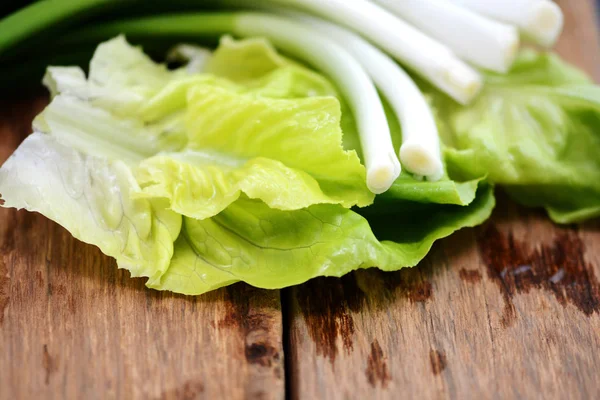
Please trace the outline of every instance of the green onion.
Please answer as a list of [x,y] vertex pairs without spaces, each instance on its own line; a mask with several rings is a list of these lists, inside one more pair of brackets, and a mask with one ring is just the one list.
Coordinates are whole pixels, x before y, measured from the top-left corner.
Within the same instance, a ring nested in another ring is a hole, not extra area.
[[428,80],[441,90],[462,104],[468,103],[475,97],[482,87],[482,78],[480,74],[461,60],[446,46],[432,39],[382,8],[366,0],[355,0],[351,1],[339,0],[269,0],[269,3],[296,8],[319,16],[347,27],[361,34],[404,64]]
[[443,164],[441,158],[439,136],[434,117],[425,98],[411,78],[402,68],[383,52],[368,42],[352,32],[323,20],[300,13],[293,13],[282,11],[291,17],[303,22],[324,35],[334,40],[355,57],[363,66],[381,92],[390,104],[402,126],[402,145],[399,153],[401,162],[406,169],[418,175],[426,177],[430,180],[438,180],[443,174]]
[[486,69],[502,73],[507,72],[515,59],[519,46],[519,33],[515,27],[495,21],[480,15],[468,9],[456,5],[450,2],[435,0],[374,0],[379,4],[441,42],[447,45],[459,56],[465,60]]
[[479,0],[450,0],[454,2],[488,17],[510,24],[515,25],[521,30],[525,37],[544,47],[552,47],[556,42],[562,31],[564,19],[562,12],[559,6],[550,0],[491,0],[487,1]]
[[84,14],[102,10],[106,10],[112,6],[122,5],[125,1],[120,2],[113,0],[83,0],[61,1],[53,1],[43,0],[35,3],[3,18],[0,22],[0,55],[8,49],[29,38],[47,29],[56,27],[57,23],[63,22],[72,25]]

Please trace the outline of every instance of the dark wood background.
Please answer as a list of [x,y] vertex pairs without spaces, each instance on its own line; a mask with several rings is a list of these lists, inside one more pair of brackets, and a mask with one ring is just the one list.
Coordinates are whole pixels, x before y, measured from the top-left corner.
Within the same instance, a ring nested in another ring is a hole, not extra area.
[[[318,279],[284,291],[265,291],[238,284],[197,298],[146,290],[141,279],[132,279],[96,248],[74,240],[63,228],[39,215],[0,208],[0,399],[96,399],[293,398],[302,399],[325,398],[490,398],[600,399],[600,223],[594,222],[578,226],[556,227],[542,213],[517,207],[501,195],[493,219],[482,227],[462,231],[437,245],[420,267],[387,274],[374,270],[359,271],[340,279]],[[589,0],[560,0],[566,17],[566,29],[557,51],[600,81],[600,46],[593,2]],[[31,120],[47,103],[45,95],[5,98],[0,105],[0,161],[4,161],[30,131]]]

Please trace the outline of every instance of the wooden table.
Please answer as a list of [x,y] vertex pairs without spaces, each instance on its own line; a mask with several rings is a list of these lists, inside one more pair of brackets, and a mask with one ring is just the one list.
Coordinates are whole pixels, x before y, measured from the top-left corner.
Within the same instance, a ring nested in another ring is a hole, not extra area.
[[[556,227],[541,212],[521,209],[502,197],[491,221],[480,228],[465,230],[437,244],[429,257],[417,268],[387,274],[374,270],[360,271],[340,279],[317,279],[300,286],[280,291],[266,291],[239,284],[197,298],[149,290],[94,247],[75,241],[63,228],[39,215],[0,209],[0,399],[92,399],[295,398],[302,399],[325,398],[549,398],[600,398],[600,225],[596,222],[580,226]],[[592,0],[561,0],[567,28],[557,50],[600,80],[600,48]],[[47,103],[45,96],[5,101],[0,112],[0,160],[4,161],[30,131],[31,118]]]

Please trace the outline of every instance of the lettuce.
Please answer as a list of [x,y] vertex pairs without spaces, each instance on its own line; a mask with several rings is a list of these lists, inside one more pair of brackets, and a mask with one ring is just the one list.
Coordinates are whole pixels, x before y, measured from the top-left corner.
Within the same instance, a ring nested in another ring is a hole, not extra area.
[[169,268],[162,278],[149,286],[156,289],[176,291],[187,294],[199,294],[240,281],[262,288],[280,288],[301,283],[318,276],[341,276],[355,269],[375,267],[388,271],[414,266],[426,256],[434,241],[447,236],[459,229],[477,225],[488,219],[495,204],[492,188],[482,184],[476,200],[468,206],[438,205],[407,202],[398,212],[374,219],[373,232],[368,220],[354,212],[335,205],[317,205],[294,211],[273,210],[260,201],[241,198],[215,217],[205,220],[184,218],[182,233],[175,244],[176,251]]
[[4,201],[3,206],[38,212],[62,225],[76,238],[99,247],[102,252],[116,259],[119,267],[128,269],[134,277],[142,276],[149,277],[149,283],[159,278],[168,269],[174,250],[173,243],[181,230],[182,216],[167,209],[163,201],[152,201],[134,198],[133,194],[139,187],[129,166],[121,161],[110,161],[104,158],[86,154],[60,143],[55,137],[37,132],[29,136],[0,169],[0,192]]
[[80,240],[96,245],[106,254],[116,258],[119,267],[129,269],[133,276],[148,276],[147,285],[152,288],[188,294],[200,294],[241,280],[262,288],[278,288],[300,283],[317,276],[339,276],[358,268],[376,267],[389,271],[417,264],[428,252],[435,240],[445,237],[461,228],[480,224],[488,218],[495,203],[491,186],[482,184],[475,200],[467,206],[426,204],[405,201],[402,207],[382,217],[373,217],[369,221],[355,212],[338,205],[315,205],[296,211],[283,211],[270,208],[264,202],[241,197],[216,216],[205,220],[183,217],[167,208],[164,201],[139,198],[140,188],[127,164],[85,154],[62,144],[52,135],[35,133],[31,134],[0,170],[0,192],[4,194],[5,207],[14,207],[39,212],[62,225]]
[[[267,41],[256,39],[237,42],[226,37],[205,66],[211,73],[191,74],[185,69],[167,70],[119,37],[101,45],[93,58],[87,79],[80,69],[69,67],[50,67],[45,79],[54,97],[49,105],[35,120],[33,132],[0,169],[0,193],[5,206],[39,212],[65,227],[78,239],[97,246],[135,276],[145,276],[149,287],[189,294],[199,294],[240,280],[263,288],[278,288],[300,283],[317,276],[339,276],[358,268],[378,267],[387,271],[415,265],[427,254],[434,241],[464,227],[477,225],[488,218],[494,205],[493,189],[479,176],[464,174],[459,181],[421,182],[406,173],[394,184],[387,207],[349,208],[371,204],[373,196],[365,186],[365,171],[354,148],[356,133],[351,114],[328,79],[277,54]],[[243,72],[235,65],[249,65]]]
[[88,102],[93,106],[105,109],[110,112],[121,117],[129,117],[133,115],[139,115],[140,111],[151,97],[162,90],[166,86],[173,81],[183,79],[186,75],[184,70],[169,71],[165,66],[155,63],[138,48],[130,46],[122,35],[111,40],[100,44],[97,48],[90,62],[88,80],[85,79],[85,73],[78,67],[49,67],[43,81],[53,97],[59,93],[68,94]]
[[[50,69],[46,77],[55,96],[51,104],[37,119],[35,128],[66,140],[81,151],[100,152],[110,158],[136,160],[134,172],[142,189],[139,198],[167,199],[172,209],[180,214],[200,219],[209,218],[223,210],[243,193],[250,197],[262,200],[271,207],[286,210],[300,209],[315,204],[340,204],[345,207],[364,206],[372,203],[374,196],[365,185],[365,171],[356,152],[345,150],[342,145],[341,106],[324,78],[279,56],[267,41],[255,39],[237,43],[226,37],[206,67],[215,74],[189,74],[181,70],[170,71],[154,63],[138,49],[129,46],[122,36],[100,45],[92,60],[87,81],[74,72],[65,77],[65,70]],[[231,64],[248,61],[249,69],[243,76],[231,75]],[[216,73],[216,66],[227,65],[222,75]],[[314,97],[302,96],[311,89]]]
[[188,134],[188,146],[186,152],[174,155],[164,154],[147,160],[140,164],[138,177],[145,195],[169,199],[172,209],[184,215],[201,219],[210,217],[223,210],[243,193],[252,198],[260,199],[272,208],[287,210],[300,209],[315,204],[341,204],[346,207],[369,205],[374,197],[365,186],[365,172],[356,153],[342,149],[339,102],[333,97],[321,97],[294,99],[276,99],[238,92],[208,85],[195,85],[187,94],[186,130]]
[[490,181],[501,185],[518,201],[528,206],[545,207],[552,220],[561,223],[569,223],[600,216],[600,101],[600,88],[592,84],[584,74],[563,62],[556,56],[544,53],[523,52],[508,75],[489,75],[484,91],[471,106],[462,107],[427,87],[423,87],[429,94],[440,124],[446,148],[446,159],[459,173],[474,176],[487,174]]

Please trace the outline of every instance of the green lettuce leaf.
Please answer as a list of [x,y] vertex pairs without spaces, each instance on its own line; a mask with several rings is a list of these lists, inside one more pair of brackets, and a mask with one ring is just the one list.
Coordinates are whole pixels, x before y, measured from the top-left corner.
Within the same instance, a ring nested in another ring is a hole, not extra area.
[[447,236],[459,229],[480,224],[489,217],[494,205],[493,191],[490,186],[482,185],[475,200],[468,206],[425,204],[406,201],[402,210],[374,220],[373,232],[367,219],[352,211],[336,205],[315,205],[305,209],[293,211],[272,210],[262,202],[242,197],[217,216],[204,220],[184,218],[182,232],[175,245],[176,250],[169,269],[160,280],[148,285],[154,289],[174,291],[190,295],[201,294],[240,281],[262,288],[280,288],[301,283],[318,276],[341,276],[355,269],[375,267],[388,271],[416,265],[429,251],[434,241]]
[[[365,171],[356,152],[342,146],[354,143],[355,124],[333,86],[322,76],[280,56],[264,41],[235,42],[226,38],[207,64],[215,69],[212,74],[171,71],[157,65],[119,37],[104,45],[94,58],[88,80],[76,69],[53,69],[45,79],[55,93],[49,106],[35,121],[36,132],[26,140],[0,170],[0,188],[5,206],[40,212],[67,228],[76,238],[95,245],[137,276],[148,276],[148,287],[197,295],[240,280],[264,288],[281,288],[319,276],[339,276],[358,268],[378,267],[387,271],[416,265],[428,252],[434,241],[464,227],[476,225],[488,218],[494,205],[493,190],[478,176],[449,169],[444,182],[421,182],[405,174],[394,184],[393,203],[384,214],[373,212],[373,207],[361,209],[361,215],[347,207],[369,204],[374,197],[365,186]],[[252,68],[242,74],[233,67],[247,58]],[[130,63],[109,64],[112,57],[121,56]],[[449,176],[465,178],[454,182]]]
[[442,205],[444,204],[466,206],[475,200],[478,187],[484,179],[483,177],[464,181],[455,181],[447,178],[434,182],[415,179],[411,174],[403,172],[388,191],[376,197],[375,203],[361,212],[366,215],[385,214],[392,213],[399,208],[404,206],[405,201],[436,204]]
[[459,229],[480,224],[488,218],[495,203],[491,186],[481,184],[476,199],[467,206],[428,204],[407,201],[393,213],[368,219],[339,205],[314,205],[300,210],[286,211],[272,209],[262,202],[242,196],[218,215],[202,220],[183,217],[169,209],[164,201],[150,201],[137,197],[141,189],[127,164],[85,154],[62,144],[53,135],[31,134],[0,170],[0,191],[6,207],[15,207],[39,212],[62,225],[80,240],[96,245],[106,254],[116,258],[119,266],[130,270],[133,276],[148,276],[147,285],[152,288],[188,294],[199,294],[239,281],[266,288],[280,288],[303,282],[316,276],[339,276],[358,268],[378,267],[384,270],[392,270],[415,265],[428,253],[434,241],[447,236]]
[[129,45],[123,36],[119,36],[98,46],[90,63],[88,80],[85,79],[85,73],[78,67],[49,67],[44,78],[44,83],[50,91],[52,96],[62,93],[72,95],[80,99],[88,101],[91,105],[105,109],[118,116],[125,117],[137,115],[148,99],[164,88],[171,81],[183,78],[189,75],[182,69],[170,71],[163,65],[155,63],[139,48]]
[[515,199],[528,206],[545,207],[553,220],[560,223],[569,223],[600,216],[600,88],[594,85],[580,72],[552,55],[526,52],[520,56],[511,72],[504,76],[491,74],[482,93],[471,106],[463,107],[423,86],[429,93],[441,127],[446,148],[446,159],[458,172],[473,176],[488,174],[490,181],[503,186]]
[[300,99],[275,99],[233,91],[209,85],[196,85],[188,91],[187,119],[188,151],[171,156],[167,154],[146,160],[139,166],[137,176],[146,196],[168,198],[174,210],[183,215],[201,219],[211,217],[224,209],[243,193],[250,197],[262,200],[270,207],[285,210],[305,208],[313,204],[341,204],[346,207],[369,205],[374,197],[366,187],[364,169],[356,153],[343,150],[339,103],[334,97],[319,97]]
[[252,38],[241,40],[236,40],[227,35],[220,38],[219,45],[208,62],[205,68],[205,72],[222,77],[237,83],[250,83],[290,64],[290,61],[280,55],[268,40],[261,38]]
[[[131,162],[142,191],[137,198],[167,199],[172,209],[181,214],[201,219],[208,218],[222,211],[243,193],[252,198],[260,199],[273,208],[293,210],[316,204],[340,204],[346,207],[365,206],[372,203],[374,196],[366,186],[366,173],[356,152],[343,150],[340,104],[327,80],[315,73],[283,58],[264,40],[254,39],[238,42],[226,37],[208,63],[208,68],[216,74],[191,74],[182,70],[170,71],[152,61],[137,48],[130,46],[122,36],[99,46],[92,60],[87,81],[80,71],[54,68],[49,70],[46,81],[55,94],[52,103],[36,120],[36,129],[58,137],[81,151]],[[235,75],[235,62],[248,63],[248,71]],[[219,65],[224,67],[218,76]]]
[[142,276],[149,277],[149,283],[154,282],[168,269],[174,249],[173,243],[179,234],[181,226],[181,216],[165,208],[164,202],[136,198],[132,195],[139,187],[128,165],[120,161],[110,161],[104,158],[88,155],[60,143],[55,137],[40,133],[32,133],[19,147],[4,164],[0,170],[0,191],[4,207],[12,207],[40,213],[63,226],[77,239],[98,246],[102,252],[116,259],[120,268],[128,269],[134,277]]
[[187,143],[187,139],[181,136],[186,133],[180,120],[166,118],[154,123],[146,123],[136,118],[124,118],[114,115],[102,108],[96,107],[86,101],[68,94],[61,94],[54,97],[50,104],[35,119],[33,124],[35,130],[52,135],[76,149],[86,153],[131,163],[136,163],[161,151],[175,151]]

